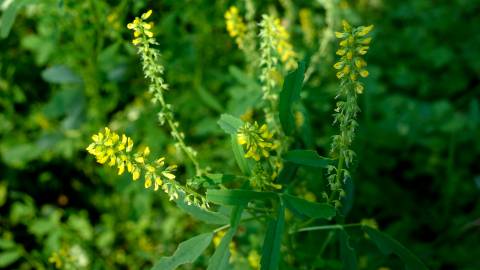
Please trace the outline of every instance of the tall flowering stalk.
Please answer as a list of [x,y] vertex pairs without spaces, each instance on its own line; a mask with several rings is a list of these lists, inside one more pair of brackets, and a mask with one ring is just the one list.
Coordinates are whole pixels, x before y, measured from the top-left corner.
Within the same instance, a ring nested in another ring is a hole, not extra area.
[[334,124],[338,124],[341,133],[334,136],[331,148],[331,153],[338,161],[337,166],[330,166],[328,179],[331,192],[328,200],[332,202],[338,207],[341,205],[340,201],[345,195],[343,188],[343,183],[349,175],[348,167],[352,162],[355,153],[350,148],[355,135],[355,130],[357,126],[356,117],[360,110],[357,104],[357,95],[362,93],[364,88],[363,84],[357,80],[360,77],[368,77],[368,72],[365,68],[367,65],[363,57],[367,52],[371,41],[371,37],[365,37],[372,29],[373,25],[368,26],[352,27],[346,21],[342,21],[343,32],[336,32],[336,37],[340,39],[340,47],[335,54],[340,55],[340,60],[333,67],[339,71],[335,74],[340,81],[339,93],[336,98],[339,99],[334,116]]
[[[145,180],[145,188],[150,188],[152,185],[156,191],[160,188],[169,195],[170,201],[182,197],[187,204],[193,204],[202,207],[208,207],[205,197],[187,185],[182,184],[176,180],[174,173],[177,167],[176,165],[165,165],[165,158],[162,157],[155,160],[149,160],[150,150],[147,146],[142,152],[137,152],[133,151],[133,140],[125,135],[120,135],[105,127],[105,131],[92,136],[93,143],[88,146],[87,150],[90,154],[94,155],[99,163],[117,167],[119,176],[123,174],[125,170],[131,174],[133,180],[136,181],[143,175]],[[177,147],[184,151],[184,152],[194,165],[197,175],[201,175],[202,171],[197,160],[195,151],[190,147],[185,144],[183,133],[179,131],[179,123],[174,119],[171,105],[166,103],[163,94],[169,88],[163,79],[164,67],[159,63],[160,55],[159,51],[151,46],[157,44],[152,31],[153,23],[149,22],[145,22],[151,15],[153,11],[149,10],[140,17],[135,18],[133,22],[128,24],[127,27],[134,31],[134,38],[132,42],[138,49],[138,53],[141,57],[145,77],[149,79],[150,83],[149,90],[153,95],[152,101],[161,105],[162,109],[158,116],[161,124],[167,123],[171,130],[172,137],[176,140]]]
[[291,70],[297,67],[296,54],[293,50],[293,47],[289,41],[289,35],[285,28],[281,25],[280,19],[267,15],[263,15],[260,24],[260,53],[261,51],[260,63],[261,71],[260,78],[262,85],[263,99],[268,103],[265,107],[265,116],[267,124],[275,130],[278,134],[282,134],[277,114],[278,110],[278,96],[277,81],[275,77],[279,75],[278,66],[279,61],[283,62],[286,70]]
[[242,50],[245,56],[246,62],[247,62],[248,72],[254,73],[258,65],[257,63],[259,58],[258,54],[256,50],[256,24],[254,20],[255,12],[255,7],[252,0],[245,0],[246,11],[245,18],[241,16],[238,9],[236,6],[232,6],[226,11],[224,16],[225,20],[226,28],[229,35],[234,38],[240,50]]
[[174,118],[172,106],[165,101],[164,97],[164,93],[169,89],[163,77],[164,73],[164,68],[160,63],[160,52],[151,45],[158,45],[158,44],[151,30],[153,23],[144,21],[151,16],[152,12],[150,9],[140,17],[135,18],[133,22],[128,24],[127,27],[134,31],[134,38],[132,43],[137,46],[137,53],[141,56],[143,69],[145,76],[150,82],[149,90],[153,95],[152,102],[159,103],[162,109],[158,115],[160,123],[163,124],[167,123],[171,131],[172,136],[176,142],[176,146],[182,150],[193,164],[194,165],[197,176],[202,175],[202,170],[196,157],[197,154],[195,150],[189,146],[187,146],[184,140],[184,133],[179,130],[179,123]]

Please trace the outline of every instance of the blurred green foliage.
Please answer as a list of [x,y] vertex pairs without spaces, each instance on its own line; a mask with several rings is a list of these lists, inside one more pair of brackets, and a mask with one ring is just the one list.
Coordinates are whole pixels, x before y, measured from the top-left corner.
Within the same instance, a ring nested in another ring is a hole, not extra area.
[[[244,72],[246,64],[242,55],[226,32],[223,14],[231,4],[243,7],[243,1],[146,1],[68,0],[14,1],[2,0],[0,4],[2,15],[0,24],[0,77],[0,267],[15,269],[49,269],[62,260],[62,267],[76,269],[141,269],[150,267],[161,256],[172,254],[178,243],[202,231],[206,225],[194,220],[162,196],[98,166],[84,151],[92,134],[107,124],[114,129],[123,130],[141,144],[149,145],[154,153],[162,153],[181,164],[185,158],[176,152],[168,137],[168,132],[156,124],[156,109],[150,103],[140,66],[126,25],[133,17],[150,8],[155,11],[154,28],[166,68],[166,78],[173,90],[167,94],[202,164],[215,168],[235,168],[228,140],[216,123],[223,111],[239,116],[257,105],[259,84]],[[344,17],[356,24],[375,24],[374,41],[367,59],[370,72],[360,103],[359,133],[355,141],[354,203],[346,219],[355,222],[364,219],[374,219],[380,228],[407,246],[432,269],[480,269],[480,203],[480,172],[477,164],[480,157],[480,33],[480,2],[476,0],[442,1],[414,0],[377,0],[333,1]],[[335,45],[331,45],[325,59],[318,64],[302,95],[302,100],[312,128],[305,131],[307,144],[315,146],[318,152],[327,154],[333,130],[331,113],[337,84],[332,67]],[[325,26],[325,1],[297,1],[292,5],[271,1],[256,1],[257,14],[275,12],[290,19],[290,30],[295,49],[307,59],[318,50],[318,43],[307,43],[298,21],[298,10],[310,9],[315,30]],[[335,254],[317,254],[318,243],[331,235],[325,231],[300,235],[302,257],[283,259],[289,262],[280,269],[341,269],[341,262],[331,259]],[[360,237],[350,241],[357,247],[358,269],[402,268],[401,263],[396,257],[382,257],[375,247]],[[251,250],[259,250],[262,239],[241,235],[238,240],[238,269],[248,269],[247,256]],[[298,192],[310,191],[319,197],[320,189],[315,170],[302,168],[299,173],[306,178]],[[202,270],[208,259],[206,255],[195,263]],[[250,224],[248,230],[262,230]],[[192,168],[182,167],[187,174]]]

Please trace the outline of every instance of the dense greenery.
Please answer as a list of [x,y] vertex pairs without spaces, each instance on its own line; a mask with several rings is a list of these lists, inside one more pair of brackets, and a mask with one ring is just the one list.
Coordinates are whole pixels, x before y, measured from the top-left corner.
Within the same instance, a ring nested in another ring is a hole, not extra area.
[[[0,0],[0,269],[144,269],[208,269],[413,269],[480,269],[480,203],[480,174],[477,166],[480,155],[480,33],[479,0],[439,1],[417,0],[218,1],[76,0]],[[92,135],[112,132],[119,135],[114,146],[122,145],[133,169],[116,162],[114,168],[98,164],[90,153],[109,164],[101,149],[88,148]],[[148,185],[148,165],[160,170],[163,183],[172,183],[165,192],[157,189],[156,174]],[[370,48],[350,47],[349,36],[367,44],[362,38],[372,37]],[[127,152],[129,141],[121,141],[124,133],[135,142],[132,152]],[[347,54],[352,48],[354,58],[363,57],[367,63],[353,61]],[[137,167],[143,170],[139,181],[132,181]],[[137,16],[154,24],[146,26],[134,21]],[[152,158],[165,157],[164,161],[147,161],[149,154]],[[238,17],[245,21],[242,27],[232,20]],[[268,30],[277,29],[275,37]],[[140,17],[151,9],[154,13]]]

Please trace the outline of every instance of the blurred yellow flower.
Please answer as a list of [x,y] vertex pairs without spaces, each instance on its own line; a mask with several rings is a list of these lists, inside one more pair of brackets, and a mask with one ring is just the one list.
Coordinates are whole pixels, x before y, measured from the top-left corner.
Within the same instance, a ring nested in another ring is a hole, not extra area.
[[251,268],[256,270],[259,269],[260,269],[260,257],[257,251],[255,250],[251,250],[248,255],[247,260],[248,258],[248,262]]
[[239,14],[238,8],[234,6],[231,6],[225,13],[224,18],[225,16],[226,24],[226,28],[230,36],[234,38],[239,48],[243,48],[244,46],[244,39],[246,32],[246,26],[244,22],[244,20]]

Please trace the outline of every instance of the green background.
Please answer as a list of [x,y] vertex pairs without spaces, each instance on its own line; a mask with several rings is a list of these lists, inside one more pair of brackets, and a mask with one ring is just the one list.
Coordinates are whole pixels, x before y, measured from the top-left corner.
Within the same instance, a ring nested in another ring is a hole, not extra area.
[[[171,88],[167,95],[187,136],[187,141],[197,149],[202,164],[217,170],[236,170],[228,139],[216,123],[222,112],[239,116],[259,102],[254,93],[258,91],[259,81],[244,74],[246,64],[242,53],[225,30],[224,13],[230,5],[237,5],[244,15],[243,1],[128,1],[18,0],[6,7],[9,1],[0,0],[3,10],[0,31],[0,71],[0,266],[15,269],[47,269],[55,267],[48,260],[52,253],[64,249],[87,261],[85,269],[141,269],[150,267],[159,257],[171,255],[178,243],[211,227],[194,220],[170,202],[163,193],[144,189],[140,182],[134,183],[126,176],[116,176],[115,171],[99,166],[85,151],[91,135],[106,126],[132,137],[137,145],[149,145],[155,155],[161,155],[182,164],[185,159],[176,152],[166,128],[156,123],[158,107],[151,104],[141,67],[126,24],[148,9],[153,9],[154,30],[166,69],[165,77]],[[359,97],[361,111],[354,149],[357,154],[352,171],[355,186],[354,203],[346,222],[358,222],[363,219],[375,219],[380,229],[399,241],[419,256],[430,269],[480,269],[480,173],[478,163],[480,155],[480,33],[480,3],[476,0],[441,1],[413,0],[360,0],[356,1],[333,1],[345,19],[355,25],[374,24],[373,39],[367,59],[370,75],[365,81],[365,93]],[[313,138],[312,148],[327,157],[335,127],[331,124],[335,92],[338,87],[333,68],[336,44],[331,44],[328,55],[316,68],[302,95],[302,101],[309,113]],[[302,241],[295,258],[282,258],[281,269],[341,269],[338,250],[334,246],[321,256],[315,253],[325,233],[313,233],[299,236]],[[325,10],[320,1],[294,1],[290,31],[292,44],[302,58],[308,58],[318,49],[318,41],[306,43],[298,19],[298,11],[303,8],[311,10],[316,34],[325,26]],[[384,257],[361,233],[351,240],[357,251],[359,269],[402,268],[401,262],[393,256]],[[239,253],[237,269],[249,269],[245,259],[251,249],[260,250],[263,235],[259,234],[240,235],[236,243]],[[320,202],[322,172],[305,170],[300,172],[304,180],[298,188],[299,193],[312,191]],[[275,1],[256,1],[257,14],[276,12],[281,17],[288,13],[284,5]],[[195,264],[184,269],[203,269],[211,252],[210,248]],[[191,174],[190,168],[180,166],[179,177]],[[18,4],[18,15],[13,18],[11,9]],[[7,24],[14,19],[13,25],[7,37]],[[252,229],[262,232],[261,225]]]

